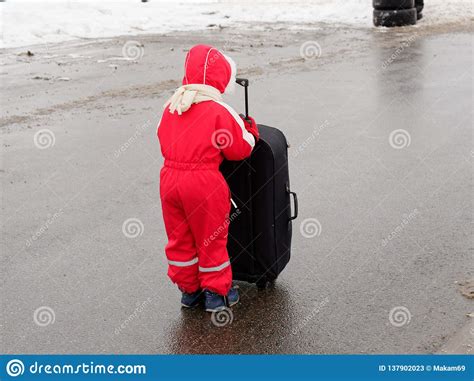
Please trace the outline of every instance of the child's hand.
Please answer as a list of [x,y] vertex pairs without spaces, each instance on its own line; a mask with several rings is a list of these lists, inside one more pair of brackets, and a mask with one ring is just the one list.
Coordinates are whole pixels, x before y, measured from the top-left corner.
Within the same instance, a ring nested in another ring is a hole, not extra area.
[[250,116],[246,119],[241,113],[240,116],[242,119],[244,123],[246,130],[253,135],[256,141],[256,143],[259,139],[259,132],[255,120],[251,117]]

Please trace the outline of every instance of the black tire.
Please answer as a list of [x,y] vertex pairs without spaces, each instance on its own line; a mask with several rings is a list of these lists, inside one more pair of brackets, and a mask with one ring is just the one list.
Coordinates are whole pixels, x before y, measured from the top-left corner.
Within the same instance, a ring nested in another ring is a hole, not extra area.
[[417,12],[415,8],[410,9],[402,10],[381,10],[373,9],[373,22],[375,26],[381,26],[390,27],[410,25],[415,25],[417,20]]
[[415,0],[373,0],[373,8],[379,10],[393,10],[406,9],[410,9],[415,7]]
[[424,7],[424,0],[415,0],[415,7],[417,11],[418,17],[418,19],[422,18],[422,11]]
[[417,20],[420,20],[423,16],[424,15],[420,12],[417,12]]

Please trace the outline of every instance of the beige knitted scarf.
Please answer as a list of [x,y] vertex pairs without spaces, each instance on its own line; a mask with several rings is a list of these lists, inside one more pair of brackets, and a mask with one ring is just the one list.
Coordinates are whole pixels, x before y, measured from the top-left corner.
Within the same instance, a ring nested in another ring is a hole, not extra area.
[[175,92],[164,105],[164,108],[168,107],[170,112],[173,113],[177,111],[179,115],[186,111],[194,104],[212,100],[218,102],[222,102],[222,95],[217,89],[211,86],[202,84],[187,84],[189,85],[184,85],[178,88]]

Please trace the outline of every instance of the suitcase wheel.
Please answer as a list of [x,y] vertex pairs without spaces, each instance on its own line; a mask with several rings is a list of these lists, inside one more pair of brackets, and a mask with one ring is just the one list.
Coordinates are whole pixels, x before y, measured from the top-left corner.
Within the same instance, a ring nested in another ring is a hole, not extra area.
[[256,283],[257,288],[260,290],[264,290],[273,285],[275,281],[270,281],[266,279],[261,279],[263,280],[258,280]]

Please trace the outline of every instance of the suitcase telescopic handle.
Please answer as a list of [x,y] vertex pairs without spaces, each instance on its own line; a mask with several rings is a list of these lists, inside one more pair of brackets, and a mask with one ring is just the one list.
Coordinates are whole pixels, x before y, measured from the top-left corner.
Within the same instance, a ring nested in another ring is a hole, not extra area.
[[245,118],[247,121],[249,116],[248,111],[248,92],[249,80],[244,78],[236,78],[236,83],[244,87],[245,91]]

